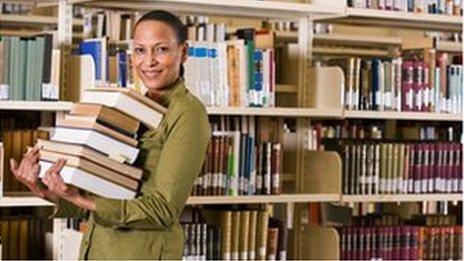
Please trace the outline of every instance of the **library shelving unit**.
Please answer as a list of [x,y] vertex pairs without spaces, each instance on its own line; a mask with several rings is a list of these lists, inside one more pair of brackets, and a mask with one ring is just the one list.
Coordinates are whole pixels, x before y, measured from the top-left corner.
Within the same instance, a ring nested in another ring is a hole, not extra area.
[[427,30],[450,31],[460,31],[462,24],[462,17],[458,16],[443,15],[422,13],[416,13],[395,11],[367,9],[346,7],[345,13],[344,17],[334,19],[333,22],[357,25],[381,26],[392,27],[409,28]]
[[56,112],[64,111],[70,111],[74,103],[65,101],[0,101],[0,111],[9,110],[16,110],[39,111],[58,111]]
[[[313,22],[321,18],[325,22],[360,25],[388,26],[429,30],[458,31],[462,28],[462,18],[447,16],[349,8],[343,0],[332,1],[314,0],[306,3],[242,0],[221,1],[211,0],[162,0],[110,1],[88,0],[60,1],[56,0],[40,4],[49,5],[58,5],[59,17],[42,21],[38,19],[35,24],[58,24],[60,39],[65,39],[63,44],[70,44],[72,36],[72,25],[68,24],[73,5],[112,10],[133,10],[166,9],[177,13],[198,14],[267,19],[285,19],[298,21],[299,32],[277,32],[277,38],[288,39],[298,44],[298,78],[295,84],[281,84],[276,86],[277,92],[296,95],[296,103],[291,107],[265,108],[207,108],[208,115],[230,115],[296,118],[295,157],[295,171],[290,179],[295,183],[292,194],[249,196],[213,196],[191,197],[187,200],[187,205],[256,204],[285,204],[294,206],[294,229],[301,229],[302,213],[307,211],[306,207],[298,203],[317,202],[351,203],[362,202],[389,202],[462,201],[462,194],[366,195],[341,195],[342,163],[339,155],[334,152],[305,150],[303,143],[306,138],[306,129],[312,119],[370,119],[462,122],[462,115],[428,113],[345,111],[343,107],[343,89],[344,77],[340,68],[310,67],[313,55],[333,54],[338,51],[342,54],[353,54],[355,50],[346,49],[339,51],[332,48],[314,47],[315,44],[338,44],[348,46],[386,47],[386,50],[365,51],[364,56],[388,56],[390,47],[402,46],[401,38],[388,37],[359,36],[338,34],[320,35],[313,35]],[[340,239],[337,231],[330,227],[313,227],[309,226],[293,234],[291,241],[295,243],[290,256],[297,259],[340,259],[339,246]],[[0,103],[0,111],[11,110],[50,111],[60,112],[70,110],[72,106],[72,102],[31,102],[5,101]],[[52,203],[30,196],[7,196],[0,199],[0,207],[45,206],[52,206]],[[53,259],[64,259],[63,246],[66,242],[66,220],[55,219],[53,227],[54,233]],[[437,49],[446,51],[459,52],[461,47],[453,43],[441,42]],[[5,18],[1,15],[0,21],[13,20],[18,18]]]

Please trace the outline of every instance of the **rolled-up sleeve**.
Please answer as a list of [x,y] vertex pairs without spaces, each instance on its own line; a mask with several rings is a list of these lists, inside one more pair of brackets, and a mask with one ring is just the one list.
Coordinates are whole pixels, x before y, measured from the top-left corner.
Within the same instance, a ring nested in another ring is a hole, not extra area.
[[189,195],[194,182],[201,168],[210,136],[210,129],[205,109],[199,110],[186,110],[174,119],[174,123],[162,148],[156,168],[150,172],[150,177],[146,182],[147,189],[144,189],[144,194],[132,200],[125,200],[109,199],[97,197],[94,215],[95,221],[102,225],[117,228],[125,228],[163,230],[169,228],[178,218]]

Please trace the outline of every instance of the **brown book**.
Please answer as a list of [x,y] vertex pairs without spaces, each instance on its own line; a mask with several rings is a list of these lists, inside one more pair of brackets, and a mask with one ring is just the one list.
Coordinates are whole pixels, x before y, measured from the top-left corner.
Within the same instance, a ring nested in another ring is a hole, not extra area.
[[254,210],[251,210],[249,215],[249,219],[248,248],[249,252],[248,253],[248,260],[255,260],[256,258],[256,251],[255,253],[256,245],[256,241],[257,221],[258,211]]
[[2,241],[2,247],[1,252],[2,260],[4,260],[8,259],[8,255],[9,255],[8,249],[10,248],[10,244],[11,242],[9,238],[9,220],[7,219],[3,220],[0,220],[0,234]]
[[232,211],[223,211],[225,212],[221,212],[221,231],[222,235],[221,246],[221,252],[222,250],[221,256],[223,260],[231,260],[232,242]]
[[133,138],[119,132],[96,122],[91,122],[84,120],[72,119],[68,119],[58,118],[56,121],[56,127],[79,128],[90,129],[95,130],[103,134],[125,143],[131,146],[136,147],[138,143],[136,139]]
[[58,153],[45,150],[40,150],[40,159],[50,162],[56,162],[59,158],[66,159],[66,165],[69,166],[78,168],[102,178],[127,188],[136,191],[138,188],[138,182],[135,180],[123,175],[120,173],[113,171],[102,166],[92,162],[81,157],[65,154]]
[[38,146],[45,150],[59,153],[63,155],[66,154],[80,157],[98,164],[106,168],[110,169],[126,176],[133,179],[138,180],[142,179],[143,172],[142,170],[126,164],[120,163],[108,157],[103,154],[82,145],[72,144],[47,140],[39,139],[37,142]]
[[268,228],[267,247],[267,260],[275,260],[277,259],[277,255],[278,239],[279,229],[277,228]]
[[4,151],[3,142],[0,142],[0,198],[4,197],[3,196],[4,186]]
[[[19,241],[18,259],[24,260],[29,259],[28,255],[29,249],[30,247],[34,247],[28,245],[30,239],[28,238],[29,234],[28,225],[28,219],[23,218],[16,220],[19,224],[19,234],[18,243]],[[34,246],[37,247],[39,246]]]
[[239,254],[239,244],[241,239],[240,236],[240,211],[233,211],[232,214],[232,224],[231,228],[232,232],[231,241],[231,259],[234,260],[239,260],[240,255]]
[[247,260],[249,255],[249,246],[248,239],[249,241],[250,220],[250,211],[240,211],[240,234],[239,238],[240,238],[239,250],[240,256],[240,260]]
[[72,116],[76,117],[80,116],[84,116],[96,122],[100,122],[108,125],[117,127],[129,133],[136,133],[140,125],[140,122],[133,118],[119,111],[103,105],[95,104],[77,103],[72,109],[67,117]]
[[257,245],[256,246],[257,260],[265,260],[267,259],[266,252],[267,248],[268,226],[269,213],[266,209],[266,211],[259,211],[258,213],[257,224],[256,241]]
[[[18,164],[21,160],[23,151],[22,150],[22,143],[21,145],[22,137],[22,130],[14,130],[12,136],[11,156],[14,160],[15,159]],[[21,188],[21,184],[17,181],[13,175],[13,173],[11,173],[11,188],[10,186],[11,191],[20,191]]]
[[4,191],[11,191],[11,183],[13,178],[14,180],[13,174],[10,170],[10,160],[12,157],[12,133],[14,133],[10,130],[5,130],[3,133],[2,137],[4,152],[4,160],[3,162],[5,167],[4,170],[3,177],[3,181]]
[[9,220],[9,229],[7,237],[10,243],[7,257],[4,259],[19,259],[19,243],[20,245],[19,238],[19,220],[15,218]]

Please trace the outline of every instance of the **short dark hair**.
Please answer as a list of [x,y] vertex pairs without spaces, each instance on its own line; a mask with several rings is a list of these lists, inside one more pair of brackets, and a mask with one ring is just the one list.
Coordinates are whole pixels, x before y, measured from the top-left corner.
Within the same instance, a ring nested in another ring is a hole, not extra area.
[[187,40],[187,28],[178,17],[171,13],[163,10],[153,10],[143,15],[136,23],[134,27],[134,31],[138,24],[144,21],[158,21],[163,22],[172,28],[176,35],[177,40],[179,44],[184,44]]

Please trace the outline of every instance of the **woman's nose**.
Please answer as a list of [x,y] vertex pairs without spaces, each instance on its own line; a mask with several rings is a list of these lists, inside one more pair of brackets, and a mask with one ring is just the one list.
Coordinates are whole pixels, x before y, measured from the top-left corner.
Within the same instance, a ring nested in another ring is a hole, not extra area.
[[150,51],[146,57],[145,57],[144,61],[147,67],[148,66],[154,66],[157,62],[156,56],[154,52]]

